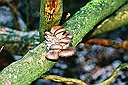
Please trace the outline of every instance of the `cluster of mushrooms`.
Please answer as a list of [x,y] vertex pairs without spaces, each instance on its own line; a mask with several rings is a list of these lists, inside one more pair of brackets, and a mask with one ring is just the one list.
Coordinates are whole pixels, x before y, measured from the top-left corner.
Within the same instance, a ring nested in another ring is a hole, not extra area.
[[72,41],[73,36],[69,33],[65,31],[67,30],[61,26],[53,26],[50,31],[51,32],[46,31],[45,33],[46,43],[48,47],[46,48],[50,51],[46,54],[46,58],[52,60],[56,60],[60,58],[58,57],[68,57],[74,55],[76,51],[74,50],[76,49],[70,48],[70,44]]

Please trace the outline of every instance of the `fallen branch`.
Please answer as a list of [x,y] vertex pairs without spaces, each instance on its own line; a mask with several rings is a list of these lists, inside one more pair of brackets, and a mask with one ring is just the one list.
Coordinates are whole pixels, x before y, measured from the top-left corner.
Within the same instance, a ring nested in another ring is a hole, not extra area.
[[[71,78],[67,78],[54,75],[42,75],[41,78],[48,80],[56,81],[57,82],[61,82],[71,85],[71,84],[82,85],[86,85],[88,84],[78,79]],[[128,68],[128,63],[123,63],[125,64],[122,64],[117,68],[115,70],[111,76],[111,77],[106,80],[102,82],[97,84],[92,84],[95,85],[109,85],[115,78],[116,80],[116,77],[121,70],[127,68]]]

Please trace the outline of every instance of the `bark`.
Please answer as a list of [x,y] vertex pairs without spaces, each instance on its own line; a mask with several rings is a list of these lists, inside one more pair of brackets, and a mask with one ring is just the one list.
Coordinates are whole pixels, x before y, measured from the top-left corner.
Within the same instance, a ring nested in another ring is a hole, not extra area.
[[[30,83],[38,78],[43,74],[51,69],[51,68],[56,62],[51,61],[46,59],[45,56],[48,51],[46,48],[45,41],[42,42],[42,43],[32,50],[28,51],[26,55],[21,59],[11,64],[5,68],[4,68],[0,74],[0,85],[26,85],[30,84]],[[111,14],[116,10],[123,4],[128,0],[93,0],[90,2],[79,11],[75,14],[74,14],[72,18],[63,24],[64,27],[68,29],[66,30],[74,36],[72,46],[75,47],[82,39],[96,24],[102,20],[107,16]],[[41,21],[40,24],[42,23]]]

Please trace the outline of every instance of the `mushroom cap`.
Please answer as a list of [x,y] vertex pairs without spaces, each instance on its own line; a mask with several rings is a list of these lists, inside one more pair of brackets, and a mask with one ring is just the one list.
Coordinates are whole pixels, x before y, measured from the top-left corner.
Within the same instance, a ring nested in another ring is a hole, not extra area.
[[57,34],[66,32],[66,29],[64,28],[60,28],[62,29],[57,29],[54,33],[54,35],[58,35]]
[[53,26],[50,31],[50,32],[54,34],[56,30],[63,28],[62,26]]
[[59,56],[62,57],[66,57],[73,56],[75,54],[76,50],[72,48],[68,48],[70,49],[64,49],[59,52]]
[[48,52],[45,57],[48,59],[53,60],[57,60],[59,58],[58,53],[59,52],[53,52],[55,51],[51,52]]
[[67,36],[63,35],[66,31],[66,29],[64,28],[60,29],[59,29],[55,31],[54,36],[58,39],[60,39],[65,37]]
[[68,38],[69,37],[65,37],[57,41],[60,43],[68,43],[72,42],[72,39]]
[[46,41],[46,44],[49,48],[51,46],[52,42],[50,42]]
[[47,31],[45,33],[46,35],[50,35],[51,37],[52,33]]
[[70,43],[63,45],[63,49],[68,49],[70,47]]
[[72,34],[71,34],[67,32],[65,32],[64,35],[65,36],[71,39],[73,38]]
[[58,44],[52,44],[49,49],[52,50],[59,50],[63,48],[62,45]]

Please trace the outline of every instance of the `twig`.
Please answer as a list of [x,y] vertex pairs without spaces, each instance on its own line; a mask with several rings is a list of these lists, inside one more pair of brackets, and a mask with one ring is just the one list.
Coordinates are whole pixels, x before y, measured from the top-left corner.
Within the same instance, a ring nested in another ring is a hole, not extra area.
[[0,49],[0,52],[3,50],[4,46],[3,45]]
[[82,85],[88,85],[86,83],[78,79],[70,78],[63,77],[54,75],[42,75],[41,78],[48,80],[56,81],[57,82],[61,82],[65,83],[69,85],[73,84]]

